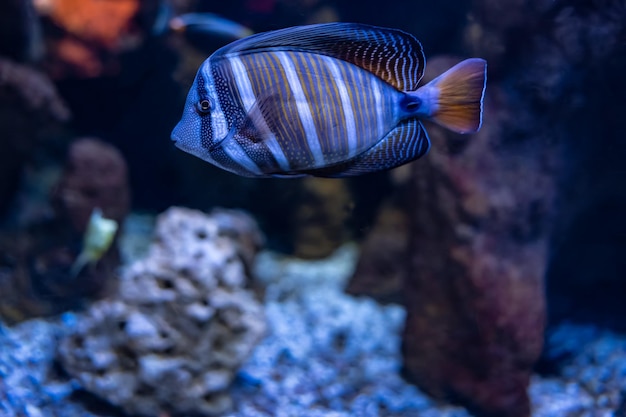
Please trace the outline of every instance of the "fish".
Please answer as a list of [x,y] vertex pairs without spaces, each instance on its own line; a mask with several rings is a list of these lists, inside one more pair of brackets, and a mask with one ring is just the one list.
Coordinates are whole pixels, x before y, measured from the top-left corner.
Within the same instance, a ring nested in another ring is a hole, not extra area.
[[103,255],[107,252],[111,245],[118,229],[118,224],[116,220],[104,218],[100,208],[94,208],[91,214],[83,240],[83,248],[71,267],[70,272],[73,277],[77,276],[85,266],[95,263],[101,259]]
[[251,35],[255,32],[245,26],[216,14],[205,12],[196,12],[180,14],[176,14],[174,8],[169,0],[161,0],[156,17],[152,26],[152,35],[158,36],[170,33],[178,33],[204,36],[204,40],[214,38],[223,39],[231,41],[243,38]]
[[425,55],[421,44],[413,35],[398,29],[379,27],[356,23],[327,23],[294,27],[256,34],[221,47],[202,63],[187,96],[181,119],[172,131],[171,138],[178,148],[232,173],[247,177],[275,177],[284,178],[310,176],[341,178],[388,170],[420,158],[430,150],[430,140],[422,122],[427,119],[460,134],[475,133],[481,128],[488,62],[480,58],[469,58],[452,67],[425,85],[419,86],[425,70]]
[[187,13],[172,18],[169,22],[169,28],[175,32],[195,32],[232,39],[238,39],[247,37],[252,35],[253,31],[245,26],[233,21],[212,13]]

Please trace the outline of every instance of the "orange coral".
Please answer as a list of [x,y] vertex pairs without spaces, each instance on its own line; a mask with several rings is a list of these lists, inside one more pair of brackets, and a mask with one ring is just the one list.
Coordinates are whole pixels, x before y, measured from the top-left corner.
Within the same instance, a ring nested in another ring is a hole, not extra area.
[[63,38],[56,43],[55,51],[56,55],[60,58],[63,63],[63,68],[57,68],[53,67],[49,69],[55,79],[61,76],[66,67],[73,68],[77,76],[84,77],[95,77],[101,75],[103,68],[103,64],[95,53],[84,44],[74,39],[68,38]]
[[68,32],[82,39],[95,42],[107,49],[116,49],[119,45],[119,39],[130,31],[132,20],[140,8],[139,0],[49,0],[45,3],[40,0],[38,8],[50,17],[55,23],[63,28]]

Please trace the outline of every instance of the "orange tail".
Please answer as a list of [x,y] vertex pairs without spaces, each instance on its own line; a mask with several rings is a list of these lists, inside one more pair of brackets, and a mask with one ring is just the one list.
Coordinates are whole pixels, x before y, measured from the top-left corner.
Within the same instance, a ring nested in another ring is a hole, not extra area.
[[483,100],[486,83],[486,61],[479,58],[472,58],[463,61],[446,71],[423,87],[435,101],[432,106],[433,111],[429,116],[431,120],[453,131],[460,133],[474,133],[480,129],[482,122]]

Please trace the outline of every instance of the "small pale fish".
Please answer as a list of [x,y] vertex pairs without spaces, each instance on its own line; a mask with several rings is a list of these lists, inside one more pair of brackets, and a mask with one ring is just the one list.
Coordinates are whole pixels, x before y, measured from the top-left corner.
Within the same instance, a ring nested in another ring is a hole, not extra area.
[[230,172],[249,177],[290,177],[308,175],[327,177],[354,176],[393,168],[417,159],[429,151],[430,141],[421,120],[428,119],[458,133],[472,133],[479,130],[482,122],[482,109],[486,80],[486,61],[477,57],[463,61],[425,85],[419,86],[425,68],[425,58],[421,44],[414,36],[399,30],[349,23],[332,23],[289,28],[250,36],[219,49],[202,64],[189,91],[182,118],[171,134],[179,148]]
[[107,252],[111,245],[118,229],[118,223],[112,219],[108,219],[103,217],[101,209],[95,208],[91,214],[83,242],[83,247],[81,252],[76,259],[70,270],[72,276],[76,277],[86,265],[92,264],[101,259],[103,255]]

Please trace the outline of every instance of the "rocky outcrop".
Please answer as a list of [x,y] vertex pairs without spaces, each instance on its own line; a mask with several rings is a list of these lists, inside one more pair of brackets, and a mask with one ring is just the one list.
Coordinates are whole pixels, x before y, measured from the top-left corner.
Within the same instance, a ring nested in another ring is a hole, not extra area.
[[[515,151],[503,151],[502,146],[502,117],[507,115],[506,95],[495,84],[491,88],[485,111],[486,124],[480,133],[469,138],[460,138],[433,126],[429,130],[434,147],[427,159],[413,166],[411,221],[409,246],[410,264],[404,291],[407,313],[403,344],[405,375],[432,396],[462,403],[478,416],[529,417],[530,411],[527,389],[533,367],[542,350],[545,315],[544,285],[551,216],[554,196],[553,149],[544,149],[541,156],[531,151],[537,143],[531,140],[517,144]],[[449,60],[430,60],[435,74],[438,66],[449,66]]]
[[[152,416],[164,413],[218,415],[231,408],[231,400],[226,392],[238,369],[264,334],[265,326],[262,306],[248,288],[245,270],[246,248],[241,243],[255,238],[242,239],[243,229],[232,224],[248,224],[247,235],[259,234],[254,222],[223,212],[213,217],[190,209],[172,208],[158,218],[153,246],[147,257],[129,266],[123,274],[118,296],[93,304],[78,326],[77,332],[62,342],[59,357],[67,371],[79,381],[85,389],[124,409],[128,413]],[[239,239],[232,237],[234,229],[239,230]]]

